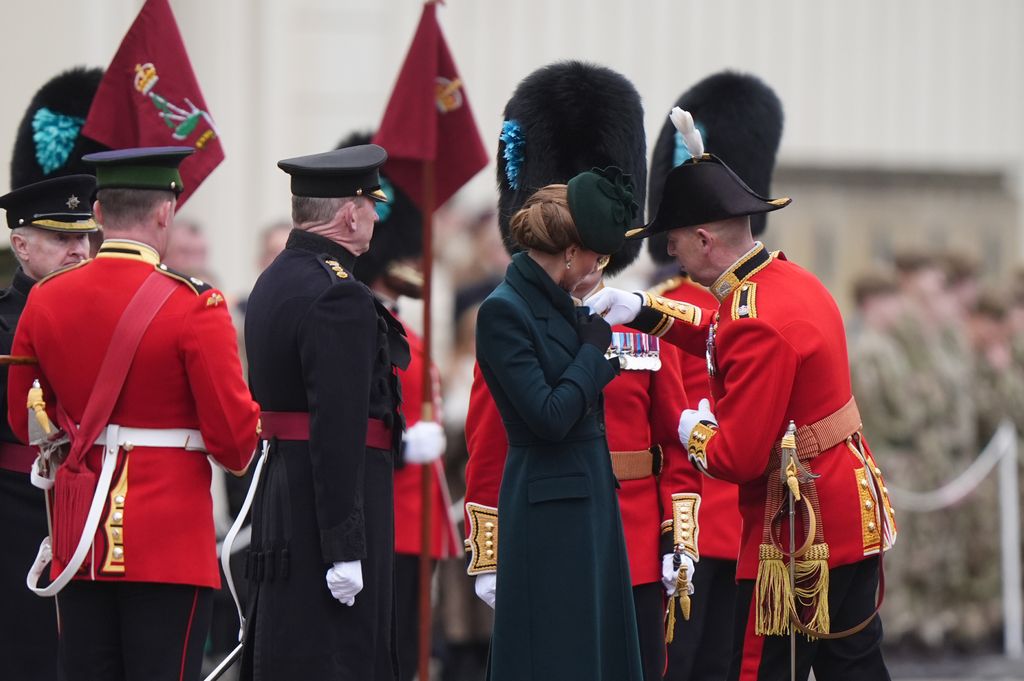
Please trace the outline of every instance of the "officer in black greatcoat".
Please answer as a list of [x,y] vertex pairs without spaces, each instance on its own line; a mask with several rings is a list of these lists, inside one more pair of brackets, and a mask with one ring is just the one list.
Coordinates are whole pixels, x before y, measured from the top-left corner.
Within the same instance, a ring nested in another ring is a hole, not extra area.
[[404,426],[399,411],[401,396],[395,369],[407,366],[410,351],[401,325],[352,274],[358,256],[368,248],[376,219],[375,204],[385,200],[377,171],[388,155],[377,145],[363,145],[279,162],[279,166],[291,175],[293,231],[284,250],[258,280],[249,298],[245,329],[251,388],[262,409],[262,435],[269,448],[254,504],[252,544],[247,569],[251,591],[241,678],[393,681],[397,674],[394,641],[394,572],[393,466]]
[[[43,538],[48,534],[43,492],[30,484],[30,471],[38,450],[21,443],[11,430],[6,418],[0,418],[0,579],[0,661],[4,677],[40,681],[56,678],[57,621],[53,601],[34,596],[26,587],[25,578]],[[10,286],[0,292],[0,354],[10,354],[17,324],[33,285],[54,271],[80,262],[89,256],[89,235],[98,229],[91,216],[90,201],[96,182],[92,175],[71,175],[33,183],[0,197],[0,207],[6,211],[7,223],[11,230],[11,244],[19,263]],[[7,366],[0,366],[0,413],[6,414]]]

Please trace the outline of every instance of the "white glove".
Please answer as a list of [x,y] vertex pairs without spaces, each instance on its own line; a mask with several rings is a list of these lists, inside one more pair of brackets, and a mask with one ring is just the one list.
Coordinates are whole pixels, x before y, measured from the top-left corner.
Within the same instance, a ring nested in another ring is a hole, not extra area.
[[[662,564],[662,582],[668,597],[670,598],[675,595],[678,575],[678,570],[675,570],[673,564],[675,554],[664,554]],[[684,551],[680,553],[680,570],[685,570],[688,584],[688,594],[692,595],[694,592],[693,577],[695,568],[695,564],[692,558]]]
[[354,606],[355,596],[363,589],[363,581],[361,565],[361,561],[338,562],[334,563],[332,567],[327,570],[326,579],[328,587],[333,597],[345,606]]
[[406,463],[417,464],[424,464],[432,462],[443,455],[446,445],[446,440],[443,428],[439,423],[432,421],[418,421],[405,432],[403,436],[404,449],[403,456]]
[[44,476],[39,472],[40,454],[33,462],[30,474],[30,482],[35,487],[44,490],[49,490],[53,488],[54,484],[54,477],[55,471],[52,467],[48,476]]
[[496,572],[488,572],[477,575],[475,582],[475,591],[478,597],[493,609],[495,607],[496,593]]
[[708,398],[702,398],[698,405],[698,409],[685,409],[681,414],[678,429],[679,438],[684,448],[688,446],[691,433],[694,427],[700,422],[706,421],[718,426],[716,418],[710,409],[710,404]]
[[605,287],[583,302],[594,312],[603,317],[608,324],[612,326],[629,323],[633,321],[639,313],[642,305],[642,299],[640,295],[611,287]]

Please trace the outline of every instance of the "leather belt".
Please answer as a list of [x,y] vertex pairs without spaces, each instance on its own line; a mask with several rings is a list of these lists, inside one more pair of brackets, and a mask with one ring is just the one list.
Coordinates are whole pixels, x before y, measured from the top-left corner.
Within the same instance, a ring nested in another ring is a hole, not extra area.
[[[260,418],[260,438],[266,440],[273,438],[280,440],[297,441],[308,441],[310,420],[308,412],[284,412],[262,411]],[[366,446],[373,448],[387,450],[392,450],[392,429],[379,419],[369,418],[367,423]]]
[[4,469],[12,472],[19,473],[30,474],[34,462],[38,454],[38,449],[35,447],[24,445],[18,443],[0,442],[0,469]]
[[[799,427],[796,433],[798,459],[802,461],[813,458],[822,453],[843,442],[849,437],[860,430],[862,424],[856,400],[852,396],[845,405],[831,414],[813,423]],[[773,447],[768,470],[778,470],[781,462],[781,446],[777,442]]]
[[[207,452],[201,433],[197,429],[177,428],[159,429],[118,426],[118,445],[126,451],[130,451],[136,446],[145,447],[174,448],[194,451]],[[106,446],[107,432],[106,428],[97,438],[94,444],[102,446]]]
[[646,450],[634,451],[621,451],[611,452],[611,460],[613,472],[617,480],[621,481],[641,479],[661,473],[662,454],[660,445],[655,445]]

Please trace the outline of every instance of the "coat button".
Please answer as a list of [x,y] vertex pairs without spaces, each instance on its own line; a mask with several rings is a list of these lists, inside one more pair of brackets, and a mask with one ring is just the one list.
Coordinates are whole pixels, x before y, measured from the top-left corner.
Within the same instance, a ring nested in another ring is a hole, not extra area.
[[121,511],[115,511],[112,517],[112,521],[120,523],[123,519],[123,515]]
[[119,546],[115,546],[112,552],[113,558],[119,560],[123,559],[124,553],[123,548]]

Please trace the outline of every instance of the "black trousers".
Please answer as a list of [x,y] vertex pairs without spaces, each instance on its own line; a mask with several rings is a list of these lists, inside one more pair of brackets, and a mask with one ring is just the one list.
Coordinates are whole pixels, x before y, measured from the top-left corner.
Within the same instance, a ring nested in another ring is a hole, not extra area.
[[677,616],[674,638],[668,649],[668,663],[665,679],[669,681],[721,681],[728,673],[733,652],[733,633],[737,588],[735,576],[736,572],[736,561],[703,557],[697,565],[693,577],[694,593],[691,599],[691,615],[689,621]]
[[640,654],[644,677],[644,681],[660,681],[665,669],[664,619],[666,600],[664,590],[660,582],[635,585],[632,590],[635,609],[640,648]]
[[[396,645],[399,664],[399,681],[411,681],[418,673],[419,633],[419,555],[395,554],[396,606]],[[432,561],[431,570],[432,574],[436,565],[436,561]]]
[[54,681],[57,677],[57,620],[54,598],[39,598],[26,588],[25,579],[38,550],[40,542],[48,533],[43,492],[31,485],[27,474],[0,469],[0,544],[3,548],[0,552],[0,678],[24,681]]
[[203,650],[210,624],[213,589],[186,585],[133,582],[107,582],[73,581],[60,594],[60,620],[59,661],[62,679],[66,681],[195,681],[201,673]]
[[[806,637],[798,633],[796,637],[797,679],[806,680],[812,668],[817,681],[889,681],[890,677],[881,654],[882,624],[877,615],[863,630],[843,639],[808,641]],[[729,676],[730,680],[755,681],[785,681],[790,679],[790,636],[756,636],[753,596],[755,581],[742,579],[738,585],[735,637],[737,644]],[[879,559],[875,557],[830,570],[829,609],[832,631],[837,632],[856,626],[868,617],[875,608],[875,596],[879,581]]]

